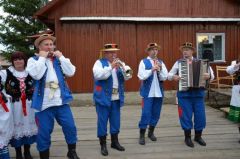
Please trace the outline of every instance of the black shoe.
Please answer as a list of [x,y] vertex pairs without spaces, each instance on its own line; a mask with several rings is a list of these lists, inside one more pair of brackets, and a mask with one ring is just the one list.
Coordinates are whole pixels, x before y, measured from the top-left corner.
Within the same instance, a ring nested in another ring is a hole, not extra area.
[[204,146],[206,146],[206,142],[203,140],[201,136],[202,136],[202,131],[195,131],[195,136],[194,141],[196,141],[199,145]]
[[106,142],[106,136],[101,136],[103,137],[99,137],[100,144],[101,148],[101,154],[104,156],[108,156],[108,152]]
[[80,159],[77,154],[76,151],[76,143],[74,144],[68,144],[68,150],[67,157],[70,159]]
[[189,138],[185,138],[185,144],[190,147],[193,148],[194,146],[193,142],[192,142],[191,138],[187,137]]
[[71,149],[73,150],[69,150],[67,154],[67,157],[70,159],[80,159],[77,154],[75,150],[76,149]]
[[206,146],[206,142],[203,140],[201,136],[199,137],[195,137],[194,140],[195,141],[200,145],[202,146]]
[[24,158],[27,159],[33,159],[32,155],[31,157],[30,149],[30,145],[24,145]]
[[145,133],[146,129],[140,129],[139,143],[141,145],[145,145]]
[[118,138],[118,134],[112,134],[111,137],[111,148],[115,149],[119,151],[125,151],[125,148],[124,147],[120,145]]
[[40,158],[41,159],[49,159],[49,149],[47,149],[47,150],[39,152]]
[[191,139],[191,130],[184,130],[185,138],[185,144],[190,147],[193,148],[194,146],[194,145]]
[[148,137],[149,137],[151,141],[157,141],[157,139],[154,134],[154,131],[155,127],[154,126],[150,126],[149,129],[148,133]]

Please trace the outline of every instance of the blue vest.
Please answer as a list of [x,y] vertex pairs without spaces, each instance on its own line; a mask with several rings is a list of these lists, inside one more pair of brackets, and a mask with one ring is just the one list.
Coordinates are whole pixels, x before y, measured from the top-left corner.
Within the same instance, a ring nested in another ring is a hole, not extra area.
[[[195,88],[191,89],[191,87],[189,90],[185,91],[178,91],[177,93],[177,97],[188,97],[186,98],[191,97],[201,97],[201,98],[205,96],[205,89],[203,88]],[[178,62],[179,63],[182,59],[179,59]],[[195,58],[193,58],[193,60],[198,60]]]
[[[93,99],[96,105],[105,106],[110,107],[111,105],[111,101],[113,86],[113,79],[111,75],[108,79],[104,80],[98,80],[94,79],[94,88]],[[124,78],[120,69],[117,70],[118,85],[118,89],[120,102],[120,106],[123,106],[124,102]],[[109,65],[108,60],[103,58],[104,59],[100,59],[101,64],[102,62],[102,67],[108,67]]]
[[[140,95],[145,98],[148,97],[150,90],[153,79],[153,73],[150,77],[143,81],[142,82],[140,89]],[[143,62],[145,65],[145,69],[147,70],[151,70],[153,66],[152,65],[150,60],[146,58],[144,60],[143,58]],[[163,98],[164,96],[163,81],[160,81],[159,77],[158,76],[159,86],[161,90],[162,96]],[[160,63],[163,63],[162,60],[158,59]]]
[[[63,105],[68,103],[73,100],[73,98],[71,92],[68,87],[65,81],[64,75],[61,68],[59,59],[55,58],[54,58],[53,62],[53,66],[56,72],[57,77],[59,82],[59,85],[61,93],[62,103]],[[44,93],[45,83],[46,81],[47,69],[43,76],[40,80],[34,80],[34,91],[32,99],[32,108],[37,109],[35,110],[41,111],[43,102]],[[32,57],[36,60],[38,60],[39,57],[37,56]]]

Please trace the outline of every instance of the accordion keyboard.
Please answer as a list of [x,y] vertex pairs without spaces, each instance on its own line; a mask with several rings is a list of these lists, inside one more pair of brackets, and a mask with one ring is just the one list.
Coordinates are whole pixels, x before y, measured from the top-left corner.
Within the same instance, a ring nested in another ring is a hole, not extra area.
[[189,72],[188,72],[189,70],[187,62],[179,62],[179,74],[180,78],[179,83],[179,90],[182,91],[188,90],[189,76]]

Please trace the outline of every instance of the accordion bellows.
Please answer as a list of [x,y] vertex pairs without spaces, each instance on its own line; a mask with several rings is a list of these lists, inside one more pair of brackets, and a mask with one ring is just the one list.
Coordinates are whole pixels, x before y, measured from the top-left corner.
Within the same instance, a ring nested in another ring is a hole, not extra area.
[[206,88],[207,84],[208,81],[203,78],[204,73],[208,73],[209,68],[209,64],[208,60],[206,60],[194,59],[190,61],[189,59],[183,59],[179,61],[179,75],[181,78],[179,82],[179,91],[186,91],[190,89],[191,88]]

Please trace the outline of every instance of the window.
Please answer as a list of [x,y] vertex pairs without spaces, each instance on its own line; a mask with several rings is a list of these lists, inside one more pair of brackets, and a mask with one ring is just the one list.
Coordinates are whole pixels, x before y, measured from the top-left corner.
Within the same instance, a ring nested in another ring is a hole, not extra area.
[[225,33],[197,33],[197,54],[197,58],[202,59],[208,59],[211,61],[217,62],[220,61],[225,61]]

